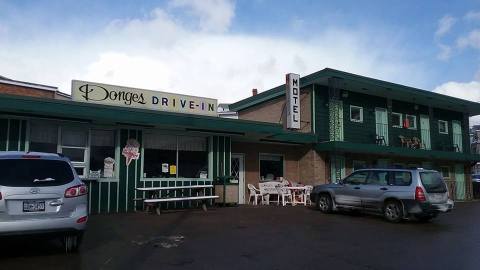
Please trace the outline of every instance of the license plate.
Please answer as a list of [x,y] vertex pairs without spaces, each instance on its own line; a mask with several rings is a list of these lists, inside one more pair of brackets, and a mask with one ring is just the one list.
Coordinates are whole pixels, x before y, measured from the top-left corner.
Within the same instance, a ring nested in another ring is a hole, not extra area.
[[45,201],[24,201],[23,204],[23,212],[41,212],[45,211]]
[[443,201],[444,196],[442,195],[444,194],[430,194],[429,197],[430,201],[435,202],[439,202]]

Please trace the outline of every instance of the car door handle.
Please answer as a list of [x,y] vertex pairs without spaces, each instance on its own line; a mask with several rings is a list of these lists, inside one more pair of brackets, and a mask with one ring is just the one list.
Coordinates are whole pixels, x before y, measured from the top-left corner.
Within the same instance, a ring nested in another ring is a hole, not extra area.
[[360,189],[360,187],[354,187],[354,189]]
[[381,187],[383,188],[380,188],[380,190],[387,190],[389,189],[385,187]]

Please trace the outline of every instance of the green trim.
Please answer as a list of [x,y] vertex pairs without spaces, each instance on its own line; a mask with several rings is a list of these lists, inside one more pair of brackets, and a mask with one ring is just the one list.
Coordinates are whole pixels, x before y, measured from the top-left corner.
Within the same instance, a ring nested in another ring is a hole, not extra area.
[[476,154],[471,154],[456,152],[437,151],[417,149],[413,149],[389,146],[383,146],[371,144],[366,144],[346,142],[333,141],[331,142],[318,143],[315,147],[316,151],[337,152],[344,152],[386,155],[428,159],[464,161],[471,162],[480,161],[480,155]]
[[315,84],[312,85],[312,90],[310,95],[311,101],[311,129],[313,134],[317,133],[316,132],[316,101],[315,103],[316,95]]
[[[476,115],[480,115],[480,104],[478,103],[440,94],[425,90],[406,86],[394,83],[358,75],[328,68],[322,70],[300,78],[300,87],[302,88],[312,84],[316,84],[328,86],[328,78],[334,77],[343,80],[346,89],[350,91],[379,96],[387,97],[398,100],[402,100],[454,111],[468,112],[470,116]],[[230,110],[235,111],[240,111],[272,99],[285,95],[285,86],[281,85],[274,88],[229,105]]]
[[175,113],[171,113],[142,109],[84,103],[64,100],[44,99],[31,97],[4,95],[0,95],[0,107],[5,115],[6,113],[28,117],[33,116],[67,120],[74,120],[86,123],[93,122],[109,123],[118,124],[122,123],[125,125],[161,126],[184,129],[193,128],[207,130],[214,132],[220,132],[224,131],[235,132],[242,136],[245,134],[256,134],[260,137],[271,138],[288,142],[306,143],[315,142],[315,137],[307,134],[301,134],[292,131],[284,130],[282,124],[269,123],[245,120]]

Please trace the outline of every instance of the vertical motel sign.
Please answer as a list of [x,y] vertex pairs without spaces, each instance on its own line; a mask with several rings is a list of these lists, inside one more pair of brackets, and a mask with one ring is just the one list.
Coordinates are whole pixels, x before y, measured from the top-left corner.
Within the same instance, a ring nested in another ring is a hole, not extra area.
[[286,74],[286,87],[287,119],[287,129],[300,129],[300,75],[291,73]]

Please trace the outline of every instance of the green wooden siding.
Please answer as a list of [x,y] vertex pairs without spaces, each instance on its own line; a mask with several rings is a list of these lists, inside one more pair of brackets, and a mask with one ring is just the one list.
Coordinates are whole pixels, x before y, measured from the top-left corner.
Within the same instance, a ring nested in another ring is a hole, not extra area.
[[329,141],[329,120],[328,97],[328,88],[324,86],[315,85],[315,115],[314,113],[315,120],[315,132],[317,136],[319,141]]
[[[459,121],[461,125],[462,134],[468,134],[468,128],[465,123],[463,113],[442,109],[433,108],[430,115],[430,110],[427,106],[396,100],[389,102],[386,98],[349,91],[341,89],[340,99],[343,104],[343,132],[344,136],[343,141],[352,143],[369,144],[375,144],[376,127],[375,108],[381,108],[388,109],[388,125],[384,128],[388,128],[388,141],[390,146],[398,147],[402,147],[400,136],[412,139],[413,137],[422,138],[422,129],[420,123],[420,116],[425,115],[430,117],[430,134],[431,150],[444,151],[453,151],[453,139],[452,120]],[[329,118],[328,99],[328,88],[321,86],[315,87],[315,102],[316,108],[315,112],[316,134],[319,142],[327,141],[329,137],[328,122]],[[412,115],[416,116],[416,129],[402,128],[392,127],[391,112],[402,114],[402,119],[406,119],[406,115]],[[357,106],[363,108],[363,122],[355,122],[350,120],[350,106]],[[448,121],[448,134],[440,134],[438,130],[438,120],[443,120]],[[462,137],[462,149],[465,154],[469,152],[469,144],[467,135]],[[392,105],[389,109],[389,103]]]
[[[231,158],[231,138],[222,136],[213,136],[211,140],[213,152],[213,171],[207,180],[193,179],[182,179],[146,180],[142,181],[142,175],[141,166],[142,162],[141,158],[131,162],[127,168],[125,158],[121,156],[119,162],[119,182],[104,182],[88,181],[87,184],[89,188],[89,205],[90,213],[94,214],[99,213],[105,213],[126,212],[143,209],[143,204],[139,201],[135,202],[133,198],[141,198],[147,196],[146,192],[141,192],[136,190],[137,187],[163,187],[207,184],[214,180],[219,176],[229,175]],[[120,146],[122,150],[126,142],[129,138],[136,138],[142,145],[142,131],[134,129],[122,129],[120,132]],[[172,202],[168,203],[162,203],[161,207],[164,209],[171,209],[193,207],[198,207],[200,202]],[[208,190],[206,195],[212,195],[212,191]],[[162,196],[168,195],[166,191],[163,191]],[[183,194],[188,196],[194,194]]]
[[0,150],[2,151],[6,151],[7,147],[8,129],[8,124],[9,120],[7,119],[0,119]]
[[[456,120],[461,122],[462,131],[465,135],[465,131],[468,135],[468,127],[465,127],[462,121],[463,117],[462,113],[450,111],[438,109],[433,110],[434,113],[433,120],[431,124],[432,136],[432,148],[434,149],[441,150],[445,148],[445,147],[449,147],[453,146],[453,136],[452,121]],[[443,120],[448,122],[448,134],[443,134],[439,133],[438,120]],[[463,152],[469,152],[469,142],[465,140],[464,136],[463,145]]]
[[[387,103],[386,99],[378,97],[351,92],[348,92],[348,97],[342,99],[344,104],[344,141],[359,143],[375,143],[376,127],[375,108],[387,108]],[[350,121],[350,106],[353,106],[363,107],[363,123]]]
[[27,124],[26,120],[12,119],[0,119],[0,151],[25,151],[26,135],[26,128]]

